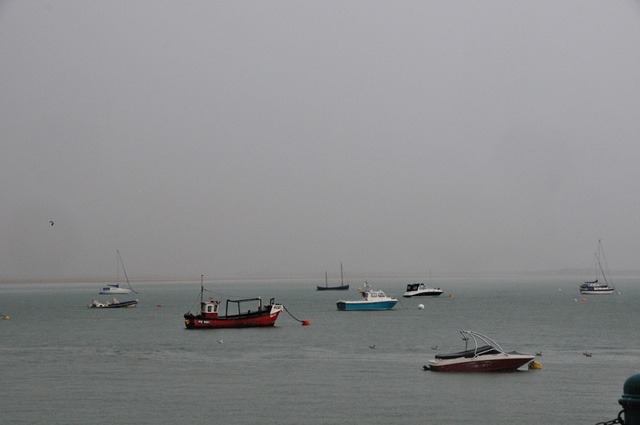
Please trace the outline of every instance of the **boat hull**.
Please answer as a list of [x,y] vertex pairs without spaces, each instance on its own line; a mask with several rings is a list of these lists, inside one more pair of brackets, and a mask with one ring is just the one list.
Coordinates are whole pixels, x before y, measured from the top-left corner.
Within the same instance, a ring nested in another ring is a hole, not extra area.
[[388,310],[393,309],[397,302],[397,300],[383,301],[372,302],[352,301],[343,301],[341,300],[337,302],[337,306],[338,310],[344,311],[367,310]]
[[439,360],[429,360],[429,369],[433,371],[452,372],[483,372],[514,371],[534,359],[534,356],[515,354],[496,354],[492,355],[483,355],[472,358],[466,358]]
[[403,294],[403,297],[407,298],[414,297],[433,297],[441,295],[444,292],[441,290],[428,290],[426,291],[420,291],[410,292]]
[[583,295],[607,295],[612,294],[615,290],[615,288],[609,288],[605,289],[580,289],[580,293]]
[[216,318],[206,318],[199,315],[197,316],[185,314],[185,326],[189,329],[222,328],[235,328],[258,327],[263,327],[274,326],[281,310],[277,310],[273,313],[267,312],[254,313],[228,316],[223,316]]
[[329,287],[325,286],[317,286],[317,290],[320,291],[340,290],[347,290],[349,289],[349,285],[344,285],[340,286]]
[[105,295],[116,294],[128,294],[132,291],[131,290],[122,288],[117,288],[113,289],[104,289],[99,291],[99,294]]
[[90,305],[89,304],[89,308],[130,308],[134,307],[138,304],[138,300],[135,300],[131,301],[122,302],[114,303],[103,303],[95,302]]

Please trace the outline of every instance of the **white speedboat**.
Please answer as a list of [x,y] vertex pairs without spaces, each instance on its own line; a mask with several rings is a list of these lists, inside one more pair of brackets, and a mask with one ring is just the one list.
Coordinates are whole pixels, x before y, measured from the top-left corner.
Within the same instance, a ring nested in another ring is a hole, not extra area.
[[424,283],[413,283],[407,285],[406,291],[403,295],[403,297],[407,297],[422,296],[422,297],[437,296],[441,295],[444,291],[440,288],[427,288]]
[[465,342],[465,350],[460,352],[449,354],[435,355],[435,359],[428,361],[428,365],[424,366],[424,370],[441,371],[475,372],[494,371],[514,371],[533,360],[536,356],[518,353],[514,351],[507,353],[492,339],[482,334],[468,330],[460,331]]

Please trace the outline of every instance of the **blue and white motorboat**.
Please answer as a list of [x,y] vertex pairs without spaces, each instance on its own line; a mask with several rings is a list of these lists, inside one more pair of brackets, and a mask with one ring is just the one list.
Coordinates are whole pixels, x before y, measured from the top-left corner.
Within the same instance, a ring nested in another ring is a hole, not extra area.
[[393,309],[399,299],[387,296],[382,290],[373,290],[369,284],[365,281],[364,290],[359,288],[362,298],[359,300],[337,300],[337,306],[338,310],[387,310]]
[[403,297],[409,297],[420,296],[424,297],[437,296],[441,295],[444,291],[440,288],[427,288],[424,283],[413,283],[407,285],[406,291],[403,295]]

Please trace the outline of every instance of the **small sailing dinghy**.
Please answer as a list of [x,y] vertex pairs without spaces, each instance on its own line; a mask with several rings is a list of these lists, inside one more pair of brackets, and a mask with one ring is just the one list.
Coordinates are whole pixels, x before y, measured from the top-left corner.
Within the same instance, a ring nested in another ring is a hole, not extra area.
[[[133,290],[129,281],[119,250],[117,250],[117,276],[115,284],[109,284],[101,289],[98,294],[108,295],[113,294],[128,294],[134,291],[137,295],[137,292]],[[119,282],[119,274],[120,266],[122,266],[123,271],[128,287],[129,288],[120,287]]]
[[613,293],[615,289],[610,277],[606,277],[609,271],[601,240],[598,240],[598,250],[595,256],[595,261],[596,265],[595,272],[595,280],[586,282],[580,285],[580,293],[584,295],[607,295]]
[[339,286],[328,286],[328,283],[327,274],[325,271],[325,286],[322,286],[318,285],[317,288],[318,291],[337,290],[348,290],[349,288],[349,284],[345,285],[344,283],[343,272],[343,268],[342,263],[340,264],[341,270],[341,285]]

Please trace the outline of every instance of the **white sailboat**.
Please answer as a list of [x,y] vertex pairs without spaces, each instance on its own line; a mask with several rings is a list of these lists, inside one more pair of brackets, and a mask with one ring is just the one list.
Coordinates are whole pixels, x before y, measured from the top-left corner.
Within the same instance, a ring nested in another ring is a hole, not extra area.
[[598,240],[598,250],[595,256],[596,267],[595,276],[595,280],[585,282],[580,285],[580,293],[584,295],[607,295],[613,293],[615,289],[610,276],[608,277],[607,275],[609,271],[601,240]]
[[[138,292],[134,291],[130,284],[119,250],[117,250],[117,261],[118,265],[117,270],[117,278],[115,284],[109,284],[101,289],[98,294],[128,294],[132,292],[136,293]],[[119,280],[119,275],[120,265],[122,267],[124,274],[128,287],[120,287]]]

